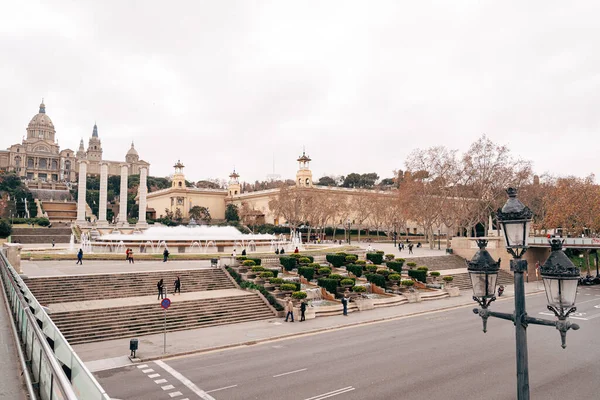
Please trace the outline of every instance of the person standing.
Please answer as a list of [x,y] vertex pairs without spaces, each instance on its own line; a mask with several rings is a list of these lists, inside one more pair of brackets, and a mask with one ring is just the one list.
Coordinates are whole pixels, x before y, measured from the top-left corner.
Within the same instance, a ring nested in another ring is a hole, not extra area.
[[279,251],[280,256],[281,254],[285,254],[285,252],[284,248],[281,248],[280,253]]
[[169,251],[165,248],[164,252],[163,253],[163,262],[167,262],[167,260],[169,256]]
[[242,251],[241,255],[244,256],[246,256],[247,252],[246,254],[246,250],[245,247]]
[[299,253],[299,250],[297,246],[294,251],[294,253]]
[[81,249],[79,249],[79,252],[77,254],[77,260],[76,265],[78,264],[82,265],[83,254],[83,250]]
[[178,275],[177,278],[174,283],[174,290],[173,294],[177,293],[181,294],[181,283],[180,278]]
[[306,300],[302,300],[300,305],[301,317],[300,322],[305,321],[305,313],[307,305],[305,301]]
[[409,254],[413,254],[413,245],[411,242],[408,246]]
[[345,316],[349,315],[347,313],[347,309],[348,299],[346,295],[341,300],[343,308],[343,315]]
[[129,256],[130,250],[128,247],[126,250],[126,260],[129,261]]
[[286,315],[285,322],[288,322],[288,319],[291,315],[291,322],[294,322],[293,307],[293,303],[291,299],[292,298],[289,298],[286,304],[285,311],[286,309]]
[[236,257],[237,255],[236,249],[234,248],[232,253],[232,257]]
[[158,295],[158,299],[164,298],[164,294],[163,289],[164,288],[163,279],[160,279],[157,284]]
[[133,253],[132,249],[129,249],[128,258],[129,263],[134,263]]
[[55,241],[56,240],[52,239],[52,247],[55,247]]

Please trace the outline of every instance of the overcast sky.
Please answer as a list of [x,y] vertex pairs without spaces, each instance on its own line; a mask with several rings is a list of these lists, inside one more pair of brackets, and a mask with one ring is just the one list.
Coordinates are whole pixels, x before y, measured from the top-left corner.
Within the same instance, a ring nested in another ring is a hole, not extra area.
[[394,169],[403,168],[406,156],[412,149],[443,145],[463,151],[483,133],[496,143],[509,145],[514,155],[533,161],[535,172],[582,176],[597,172],[600,122],[600,2],[596,1],[345,1],[58,1],[36,2],[22,0],[5,2],[0,10],[0,149],[20,141],[43,96],[61,148],[77,149],[81,137],[86,143],[96,120],[106,159],[122,161],[133,139],[142,159],[151,163],[151,175],[167,176],[177,159],[182,159],[187,179],[226,178],[234,166],[244,180],[264,179],[274,169],[285,178],[293,178],[304,145],[312,160],[313,175],[377,172],[381,177],[391,177]]

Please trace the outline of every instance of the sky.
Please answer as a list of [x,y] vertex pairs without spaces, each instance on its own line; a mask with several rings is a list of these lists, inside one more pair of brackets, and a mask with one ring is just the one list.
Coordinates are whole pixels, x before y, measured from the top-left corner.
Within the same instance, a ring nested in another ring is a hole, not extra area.
[[178,158],[184,163],[187,180],[226,178],[234,167],[244,181],[264,180],[273,170],[284,178],[293,178],[298,167],[296,160],[306,148],[315,180],[324,175],[376,172],[383,178],[404,167],[406,156],[414,149],[441,145],[463,152],[484,133],[495,143],[509,146],[514,156],[532,161],[536,173],[584,176],[598,171],[597,148],[600,125],[600,2],[596,1],[355,1],[112,1],[21,1],[4,2],[0,12],[0,149],[21,141],[28,123],[44,98],[46,111],[54,123],[61,148],[77,149],[81,137],[87,143],[96,121],[106,160],[123,160],[132,140],[142,159],[151,163],[150,175],[168,176]]

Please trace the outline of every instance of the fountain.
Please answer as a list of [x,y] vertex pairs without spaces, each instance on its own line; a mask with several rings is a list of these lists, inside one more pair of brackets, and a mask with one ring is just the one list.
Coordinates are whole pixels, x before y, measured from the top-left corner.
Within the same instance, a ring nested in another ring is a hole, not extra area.
[[74,252],[75,250],[75,239],[74,234],[72,234],[70,235],[69,250],[70,252]]

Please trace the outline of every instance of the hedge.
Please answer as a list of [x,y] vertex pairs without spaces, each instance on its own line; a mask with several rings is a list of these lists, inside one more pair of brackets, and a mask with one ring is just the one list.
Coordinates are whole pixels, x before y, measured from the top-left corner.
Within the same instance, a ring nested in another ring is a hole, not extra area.
[[256,265],[261,265],[262,260],[259,258],[246,258],[247,260],[251,260],[255,262]]
[[387,269],[381,268],[376,270],[376,273],[383,276],[387,278],[387,277],[390,273],[391,272]]
[[298,259],[298,263],[303,264],[307,264],[307,265],[311,263],[312,261],[307,257],[301,257],[299,258]]
[[366,266],[365,267],[366,271],[368,271],[370,273],[375,273],[377,271],[378,267],[375,265],[368,265]]
[[401,283],[401,285],[408,287],[410,287],[414,285],[414,281],[410,280],[402,280]]
[[268,271],[272,272],[274,277],[277,277],[280,271],[278,270],[280,269],[266,269],[266,271]]
[[355,255],[347,255],[345,258],[345,262],[349,263],[353,263],[353,262],[357,261],[358,257]]
[[365,276],[367,279],[367,281],[372,283],[382,288],[385,288],[385,284],[386,280],[384,276],[383,275],[375,274],[366,274]]
[[366,292],[366,287],[364,286],[354,286],[352,289],[353,292],[358,293]]
[[453,280],[453,276],[444,276],[442,279],[447,282],[452,282]]
[[302,300],[300,299],[304,299],[307,297],[307,293],[302,291],[297,291],[292,293],[292,298]]
[[387,276],[390,281],[400,281],[401,279],[401,275],[399,274],[391,274]]
[[269,271],[262,271],[259,276],[264,279],[265,278],[270,278],[274,277],[274,276],[273,272]]
[[392,270],[400,274],[402,271],[403,262],[393,261],[388,261],[386,264],[387,267]]
[[366,253],[366,259],[371,261],[374,264],[378,265],[382,264],[383,260],[383,254],[377,253]]
[[325,259],[335,267],[340,267],[344,265],[345,263],[346,256],[341,254],[327,254]]
[[296,285],[293,283],[284,283],[280,285],[280,290],[283,291],[295,291],[296,289]]
[[341,280],[345,278],[342,275],[338,274],[331,274],[327,277],[330,279],[334,279]]
[[349,285],[355,286],[354,285],[355,282],[354,279],[346,278],[347,279],[343,279],[340,281],[340,285],[344,286]]
[[335,279],[321,278],[319,279],[318,280],[318,285],[323,288],[324,288],[332,294],[336,295],[338,284],[338,280]]
[[413,268],[411,267],[416,267],[417,263],[416,265],[416,262],[409,262],[408,261],[407,266]]
[[363,269],[361,265],[360,265],[351,264],[346,266],[346,270],[351,273],[357,277],[359,277],[362,275]]
[[[252,269],[251,267],[252,272],[261,272],[265,270],[265,268],[261,266],[252,266]],[[249,259],[248,261],[250,261]]]
[[366,260],[358,260],[354,263],[358,265],[364,265],[362,266],[366,265]]
[[408,270],[408,275],[413,278],[421,282],[425,283],[426,281],[427,271],[422,270],[418,270],[410,269],[412,270]]
[[440,272],[438,271],[432,271],[428,274],[433,277],[438,277],[440,276]]
[[283,278],[276,278],[274,277],[269,279],[269,282],[274,285],[280,285],[285,282]]
[[331,268],[325,267],[323,267],[318,269],[318,273],[321,275],[328,275],[332,273]]
[[297,258],[293,257],[280,257],[279,259],[281,264],[285,270],[290,271],[295,268],[296,268],[297,264]]
[[385,254],[385,257],[386,261],[390,261],[394,259],[395,257],[395,255],[393,254]]
[[313,279],[314,275],[314,268],[309,266],[303,266],[298,268],[298,274],[302,276],[308,280],[309,281],[311,281]]
[[248,288],[257,290],[266,298],[270,305],[274,307],[278,311],[282,311],[284,308],[276,301],[275,297],[264,288],[264,286],[254,284],[254,283],[242,280],[241,276],[230,267],[226,267],[226,269],[229,273],[234,279],[243,289]]
[[428,267],[424,266],[420,266],[415,269],[420,270],[422,270],[427,272],[428,271]]

